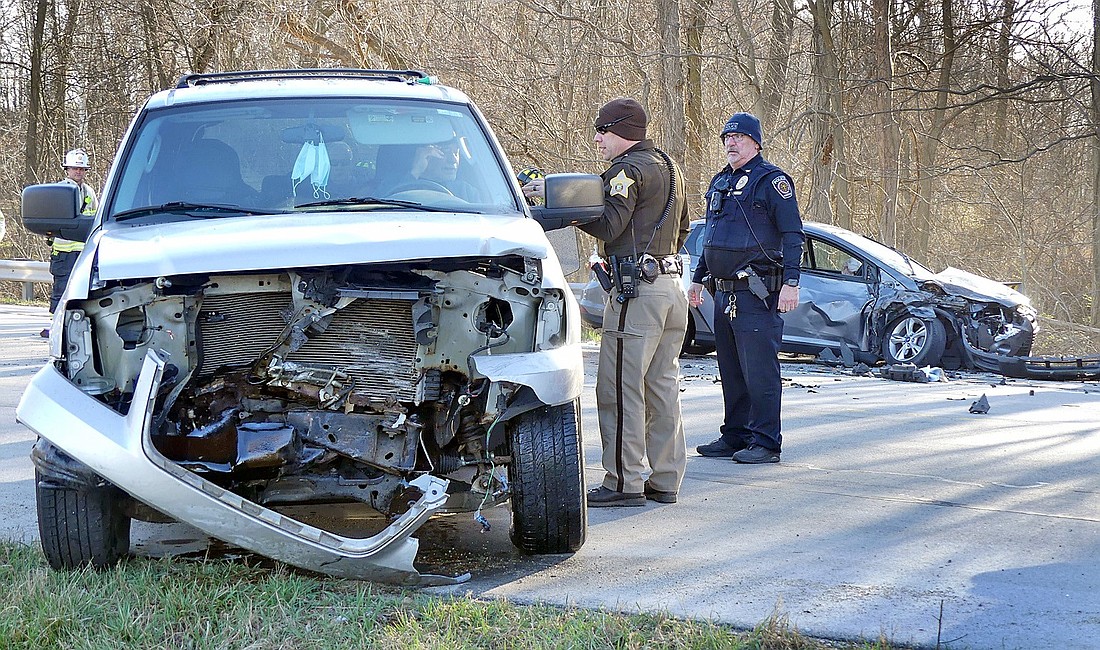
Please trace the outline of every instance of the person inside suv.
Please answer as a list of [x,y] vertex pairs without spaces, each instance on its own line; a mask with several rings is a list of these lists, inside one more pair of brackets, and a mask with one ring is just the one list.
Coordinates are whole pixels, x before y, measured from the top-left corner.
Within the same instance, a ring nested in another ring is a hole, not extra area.
[[469,202],[482,202],[481,193],[472,185],[460,177],[461,162],[465,152],[461,138],[455,137],[448,141],[424,145],[417,147],[412,157],[411,166],[408,174],[398,180],[389,192],[394,193],[416,189],[432,189],[446,192]]

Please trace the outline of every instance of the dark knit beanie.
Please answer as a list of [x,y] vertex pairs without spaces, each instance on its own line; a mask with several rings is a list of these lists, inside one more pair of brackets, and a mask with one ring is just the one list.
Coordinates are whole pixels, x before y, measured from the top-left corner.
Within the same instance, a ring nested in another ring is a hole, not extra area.
[[762,132],[760,120],[755,116],[749,113],[741,112],[733,114],[723,127],[719,137],[724,139],[727,134],[734,133],[739,133],[744,134],[752,138],[758,145],[762,147]]
[[597,131],[602,130],[613,133],[627,140],[640,141],[646,139],[647,114],[643,107],[635,99],[621,97],[612,100],[603,105],[600,109],[594,124]]

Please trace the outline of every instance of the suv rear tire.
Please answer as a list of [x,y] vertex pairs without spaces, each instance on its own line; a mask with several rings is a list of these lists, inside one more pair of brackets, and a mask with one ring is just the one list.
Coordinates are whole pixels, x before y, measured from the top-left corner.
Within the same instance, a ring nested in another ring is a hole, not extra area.
[[73,489],[43,481],[41,476],[36,470],[36,497],[39,529],[43,552],[50,566],[56,569],[71,569],[86,565],[102,568],[116,564],[129,553],[131,519],[125,512],[125,499],[119,489],[113,486]]
[[511,427],[512,459],[509,468],[511,487],[512,524],[510,534],[513,544],[523,551],[540,554],[566,553],[578,550],[586,539],[587,523],[577,400],[557,406],[542,407],[517,416]]

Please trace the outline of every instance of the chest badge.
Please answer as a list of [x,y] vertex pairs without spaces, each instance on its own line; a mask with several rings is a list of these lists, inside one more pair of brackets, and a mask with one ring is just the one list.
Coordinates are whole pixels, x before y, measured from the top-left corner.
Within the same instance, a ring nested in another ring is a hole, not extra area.
[[629,189],[636,182],[626,175],[625,170],[621,170],[617,175],[609,180],[610,192],[610,196],[621,196],[625,198],[629,196]]
[[741,190],[747,185],[748,181],[748,176],[744,175],[739,178],[736,182],[735,187],[736,190]]

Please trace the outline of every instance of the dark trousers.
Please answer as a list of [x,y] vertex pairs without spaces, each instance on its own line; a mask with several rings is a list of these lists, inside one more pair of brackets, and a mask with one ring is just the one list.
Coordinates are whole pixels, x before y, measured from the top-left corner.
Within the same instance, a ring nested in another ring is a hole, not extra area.
[[729,300],[730,292],[718,292],[715,299],[714,329],[725,411],[724,422],[720,429],[722,438],[731,444],[741,441],[776,451],[781,451],[781,376],[778,355],[782,337],[783,323],[777,311],[778,293],[769,294],[768,304],[747,290],[733,292],[736,298],[736,316],[732,319],[725,313]]
[[49,269],[53,279],[49,308],[50,314],[54,312],[67,285],[70,274],[80,254],[79,250],[69,252],[52,252]]

